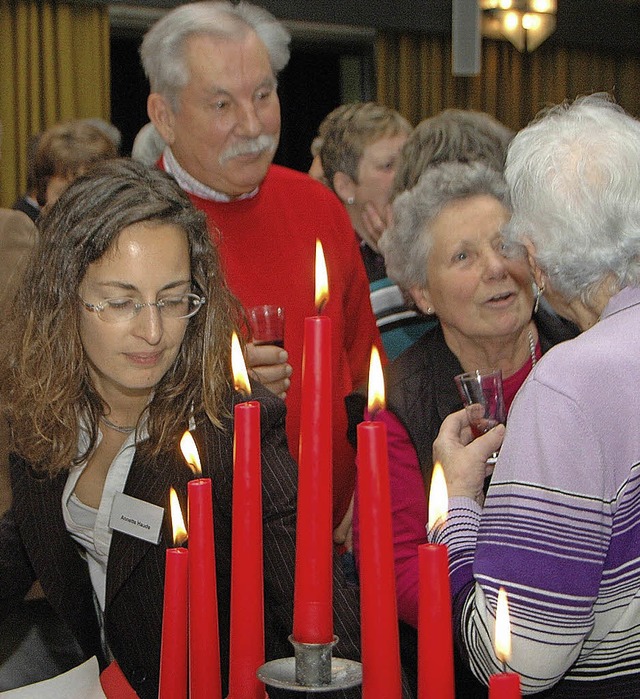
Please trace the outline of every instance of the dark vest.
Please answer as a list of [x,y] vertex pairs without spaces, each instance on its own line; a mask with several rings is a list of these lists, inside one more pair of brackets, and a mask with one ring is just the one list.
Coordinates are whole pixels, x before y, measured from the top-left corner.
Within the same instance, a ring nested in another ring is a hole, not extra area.
[[[439,322],[386,367],[386,390],[387,406],[398,418],[406,429],[416,451],[425,483],[430,484],[432,465],[432,446],[443,421],[449,414],[462,408],[462,404],[453,380],[454,375],[464,372],[457,358],[446,344],[442,329]],[[535,317],[541,348],[543,354],[557,343],[574,337],[580,332],[574,324],[540,308]],[[354,443],[356,424],[362,420],[366,403],[366,387],[347,397],[346,401],[349,414],[349,439]]]

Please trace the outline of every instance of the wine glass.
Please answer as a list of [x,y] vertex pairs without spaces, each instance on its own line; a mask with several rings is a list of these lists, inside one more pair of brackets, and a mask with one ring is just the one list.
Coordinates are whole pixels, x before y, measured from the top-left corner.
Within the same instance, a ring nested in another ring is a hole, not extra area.
[[[505,409],[502,382],[502,373],[500,369],[486,373],[482,373],[478,370],[457,375],[454,380],[468,416],[473,437],[479,437],[497,425],[505,423]],[[494,463],[497,458],[497,451],[488,459],[488,463]]]
[[252,333],[252,342],[256,345],[274,345],[284,349],[284,308],[276,305],[260,305],[248,309],[247,314]]

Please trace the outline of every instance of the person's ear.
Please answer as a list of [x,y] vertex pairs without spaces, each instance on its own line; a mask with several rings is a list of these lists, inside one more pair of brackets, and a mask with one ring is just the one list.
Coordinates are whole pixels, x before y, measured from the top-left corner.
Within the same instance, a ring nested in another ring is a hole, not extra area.
[[355,192],[356,186],[353,180],[346,174],[342,172],[335,172],[333,179],[333,186],[334,190],[340,199],[344,204],[353,204],[355,200]]
[[175,127],[175,115],[167,99],[161,93],[151,93],[148,98],[147,103],[147,110],[149,118],[166,143],[171,146],[175,139],[174,125]]
[[417,308],[423,313],[428,315],[432,315],[436,312],[433,306],[432,306],[430,293],[425,287],[415,286],[409,289],[409,293]]
[[536,249],[534,244],[527,238],[523,243],[526,250],[528,261],[532,275],[537,286],[544,289],[544,275],[537,263],[536,258]]

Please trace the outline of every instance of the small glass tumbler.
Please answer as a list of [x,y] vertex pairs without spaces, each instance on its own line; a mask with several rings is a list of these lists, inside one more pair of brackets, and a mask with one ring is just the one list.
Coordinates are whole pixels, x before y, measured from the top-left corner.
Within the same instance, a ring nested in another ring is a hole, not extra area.
[[256,345],[275,345],[284,349],[284,327],[285,317],[284,308],[280,306],[267,304],[253,307],[247,309],[247,315],[252,334],[252,342]]
[[[465,373],[455,376],[454,380],[469,419],[471,429],[474,437],[478,437],[490,430],[498,424],[505,424],[505,407],[503,395],[502,378],[502,370],[496,370],[488,373],[482,373],[478,371]],[[497,454],[496,452],[489,461],[495,461]]]

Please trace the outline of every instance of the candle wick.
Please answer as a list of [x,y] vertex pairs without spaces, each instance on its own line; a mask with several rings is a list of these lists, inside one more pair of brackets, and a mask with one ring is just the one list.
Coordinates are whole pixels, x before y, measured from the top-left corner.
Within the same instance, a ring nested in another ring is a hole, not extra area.
[[243,402],[251,398],[251,393],[245,389],[243,385],[240,384],[235,386],[234,387],[236,391],[240,396]]
[[326,304],[326,299],[321,299],[323,300],[320,300],[317,307],[317,311],[318,315],[322,315],[324,308]]

